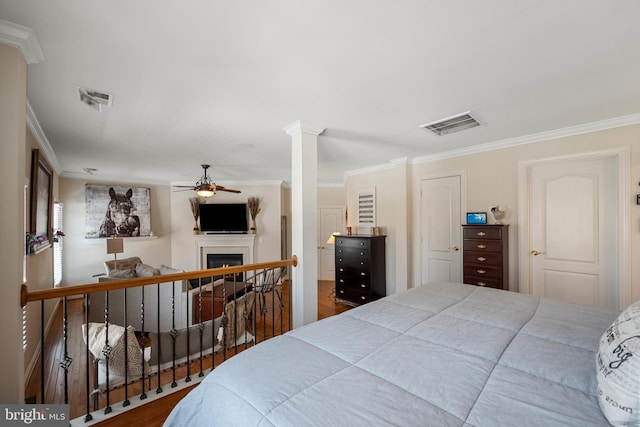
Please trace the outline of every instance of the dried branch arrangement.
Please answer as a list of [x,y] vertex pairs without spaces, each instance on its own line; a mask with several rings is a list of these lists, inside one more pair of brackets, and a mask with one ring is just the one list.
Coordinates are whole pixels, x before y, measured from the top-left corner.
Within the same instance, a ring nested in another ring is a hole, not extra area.
[[193,197],[189,199],[190,204],[192,213],[195,221],[197,221],[199,216],[199,205],[205,203],[206,199],[198,197]]
[[255,222],[255,218],[257,215],[261,210],[259,206],[260,201],[258,197],[249,197],[248,200],[248,207],[251,217]]

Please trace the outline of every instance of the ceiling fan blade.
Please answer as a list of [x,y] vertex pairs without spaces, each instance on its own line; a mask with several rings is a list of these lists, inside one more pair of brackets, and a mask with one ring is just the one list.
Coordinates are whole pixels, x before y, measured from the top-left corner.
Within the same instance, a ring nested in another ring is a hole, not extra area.
[[236,193],[241,193],[241,190],[227,189],[221,186],[215,186],[215,191],[222,191]]
[[182,185],[173,185],[174,188],[185,188],[194,189],[194,186],[190,185],[192,186]]
[[181,189],[173,190],[173,192],[180,192],[187,191],[191,191],[195,190],[191,187],[187,188],[185,188]]

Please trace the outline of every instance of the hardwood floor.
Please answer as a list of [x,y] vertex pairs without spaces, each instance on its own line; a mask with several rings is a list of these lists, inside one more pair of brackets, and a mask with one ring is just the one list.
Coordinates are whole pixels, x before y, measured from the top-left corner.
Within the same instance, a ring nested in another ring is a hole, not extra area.
[[[83,416],[87,413],[86,357],[84,342],[80,332],[84,320],[83,300],[69,300],[67,306],[68,326],[67,353],[73,360],[68,375],[68,391],[67,401],[69,405],[71,419]],[[57,311],[57,317],[45,341],[45,385],[44,394],[46,403],[64,403],[64,370],[59,367],[59,363],[64,357],[64,348],[62,318],[62,307]],[[115,426],[128,425],[161,426],[173,407],[194,385],[178,392],[170,394],[140,407],[98,423],[99,426]],[[334,300],[334,281],[318,281],[318,319],[326,318],[350,309],[348,305],[336,304]],[[285,285],[283,289],[285,305],[283,317],[267,314],[264,321],[256,320],[256,334],[258,343],[271,336],[272,324],[276,329],[276,334],[281,333],[280,324],[284,325],[283,331],[288,330],[288,299]],[[210,357],[203,359],[201,366],[199,360],[191,362],[191,375],[196,377],[201,370],[205,371],[211,368],[212,363],[216,366],[235,354],[242,351],[242,347],[223,354],[218,352],[212,361]],[[25,399],[35,398],[36,402],[42,402],[40,388],[40,364],[38,360],[37,366],[25,389]],[[109,393],[109,403],[119,402],[125,399],[125,388],[121,387]],[[143,386],[138,383],[127,389],[128,397],[140,395]],[[152,376],[145,385],[146,390],[155,390],[158,386],[158,376]],[[171,382],[172,371],[162,373],[161,383]],[[185,377],[187,366],[179,368],[179,376]],[[100,399],[100,407],[106,406],[106,396],[102,395]],[[267,297],[267,307],[272,307],[271,299]],[[89,365],[90,376],[93,377],[93,366]],[[93,402],[89,402],[91,410],[93,410]]]

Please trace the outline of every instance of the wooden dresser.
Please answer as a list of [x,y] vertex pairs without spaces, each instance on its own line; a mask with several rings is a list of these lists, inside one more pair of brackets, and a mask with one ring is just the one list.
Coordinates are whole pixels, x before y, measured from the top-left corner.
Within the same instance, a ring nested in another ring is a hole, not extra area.
[[463,283],[508,290],[508,225],[463,225]]
[[386,236],[335,236],[335,295],[337,300],[352,304],[363,304],[384,297],[386,292],[385,243]]

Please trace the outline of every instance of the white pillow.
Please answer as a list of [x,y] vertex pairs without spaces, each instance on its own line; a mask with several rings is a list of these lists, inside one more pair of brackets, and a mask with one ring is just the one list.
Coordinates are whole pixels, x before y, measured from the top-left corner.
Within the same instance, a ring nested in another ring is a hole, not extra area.
[[[109,375],[125,376],[125,328],[121,326],[113,324],[109,324],[108,331],[108,341],[111,348],[111,353],[109,359]],[[143,354],[136,337],[134,329],[131,325],[126,328],[127,344],[128,376],[133,377],[142,375],[143,367]],[[102,366],[106,367],[106,357],[103,353],[107,329],[104,323],[89,323],[89,350]],[[86,343],[87,337],[87,324],[82,324],[82,336]]]
[[184,271],[169,267],[165,265],[161,265],[159,268],[159,271],[161,275],[168,274],[182,273]]
[[604,333],[601,339],[596,359],[599,404],[604,415],[612,425],[617,426],[640,425],[640,300],[625,309]]
[[138,263],[135,267],[136,276],[139,277],[151,277],[160,274],[160,270],[156,268],[146,264],[142,263]]

